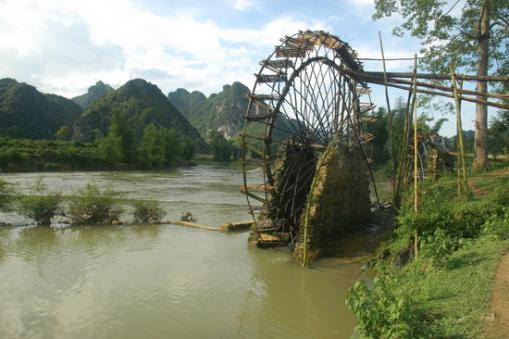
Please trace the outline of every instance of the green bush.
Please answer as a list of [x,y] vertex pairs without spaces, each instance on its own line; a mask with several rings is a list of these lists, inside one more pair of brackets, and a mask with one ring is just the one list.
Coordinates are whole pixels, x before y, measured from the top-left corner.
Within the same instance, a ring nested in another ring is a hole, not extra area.
[[0,180],[0,211],[9,211],[14,200],[15,194],[15,193],[11,186],[5,181],[1,179]]
[[416,229],[425,237],[434,236],[437,230],[443,231],[443,236],[458,240],[463,238],[470,239],[479,237],[483,232],[483,226],[487,220],[502,218],[505,214],[509,213],[509,189],[502,187],[497,189],[483,196],[479,199],[466,199],[463,197],[457,197],[454,188],[446,186],[435,186],[429,189],[424,189],[425,197],[419,207],[419,212],[414,212],[410,203],[403,206],[397,219],[398,227],[396,231],[397,235],[402,238],[407,237]]
[[55,193],[47,193],[47,187],[43,183],[40,177],[32,187],[32,191],[30,195],[18,197],[17,211],[21,214],[31,218],[39,225],[51,225],[51,219],[59,212],[59,208],[62,201],[61,192]]
[[509,208],[505,215],[501,217],[493,216],[486,221],[483,226],[483,235],[493,236],[501,240],[509,239]]
[[426,257],[431,259],[434,264],[439,266],[443,264],[452,253],[460,247],[459,239],[454,238],[449,235],[442,229],[436,229],[433,233],[429,234],[423,236],[420,245],[421,254]]
[[73,224],[109,224],[118,220],[123,211],[123,210],[118,204],[118,193],[109,188],[102,190],[94,183],[88,183],[85,187],[76,191],[75,196],[70,202],[69,207],[69,215]]
[[347,304],[352,310],[358,320],[358,324],[356,330],[360,338],[420,338],[429,336],[421,319],[420,313],[409,294],[399,288],[397,279],[389,275],[384,275],[374,279],[371,289],[364,281],[358,281],[350,291],[347,297]]
[[134,209],[133,214],[135,223],[159,223],[166,214],[159,205],[158,201],[136,201],[132,203]]
[[100,140],[97,147],[98,152],[101,158],[106,161],[111,163],[115,163],[122,162],[124,158],[124,154],[122,148],[122,142],[121,138],[112,135],[108,135]]

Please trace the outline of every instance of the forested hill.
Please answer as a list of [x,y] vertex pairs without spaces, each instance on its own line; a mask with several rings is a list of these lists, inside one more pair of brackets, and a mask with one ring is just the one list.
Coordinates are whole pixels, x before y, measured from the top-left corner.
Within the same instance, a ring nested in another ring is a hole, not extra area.
[[90,142],[107,134],[114,111],[118,111],[122,116],[123,121],[134,129],[135,135],[138,140],[141,138],[144,128],[151,123],[166,128],[175,128],[194,140],[199,150],[207,149],[207,145],[198,132],[189,122],[169,101],[157,86],[142,79],[135,79],[129,81],[119,88],[106,94],[91,104],[74,124],[73,139],[81,141]]
[[37,139],[53,138],[55,132],[61,127],[66,126],[71,127],[76,119],[82,112],[82,108],[71,100],[57,95],[41,93],[33,86],[10,79],[6,78],[0,80],[0,132],[4,135]]
[[85,94],[72,98],[73,101],[79,105],[84,109],[88,108],[92,103],[104,95],[108,93],[113,91],[114,89],[110,86],[99,80],[95,85],[90,86]]
[[186,89],[180,88],[175,91],[168,94],[168,98],[173,105],[185,116],[188,118],[208,99],[202,92],[198,91],[188,92]]
[[188,119],[194,127],[196,127],[203,137],[207,138],[211,132],[217,131],[227,138],[234,137],[240,133],[244,123],[244,115],[247,110],[249,90],[246,86],[239,82],[235,82],[231,85],[224,85],[222,92],[210,95],[207,99],[201,92],[195,91],[191,93],[184,89],[179,89],[168,94],[169,99]]

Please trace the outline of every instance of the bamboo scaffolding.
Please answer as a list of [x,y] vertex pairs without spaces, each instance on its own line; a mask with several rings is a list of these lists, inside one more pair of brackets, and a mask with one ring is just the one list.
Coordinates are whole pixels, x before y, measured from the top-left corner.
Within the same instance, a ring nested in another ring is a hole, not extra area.
[[[479,103],[487,106],[499,108],[504,109],[509,109],[509,104],[498,103],[480,99],[473,98],[465,96],[460,96],[461,100],[475,103]],[[446,97],[454,99],[454,95],[447,93],[443,93],[435,91],[426,90],[417,88],[416,91],[418,93]],[[405,86],[392,83],[388,82],[387,86],[396,88],[401,89],[406,91],[410,91],[412,90],[411,86]],[[366,81],[377,84],[384,85],[384,81],[366,79]]]
[[[436,89],[452,93],[453,91],[452,87],[441,85],[422,82],[417,81],[417,86],[425,87],[433,89]],[[393,83],[405,84],[412,85],[412,81],[404,80],[396,78],[391,78],[390,77],[388,81],[386,78],[369,76],[369,77],[374,79],[378,78],[381,80]],[[497,93],[485,93],[487,94],[482,94],[483,96],[496,98],[501,99],[509,99],[509,94]],[[462,94],[473,95],[477,96],[480,94],[476,91],[457,88],[457,91]]]

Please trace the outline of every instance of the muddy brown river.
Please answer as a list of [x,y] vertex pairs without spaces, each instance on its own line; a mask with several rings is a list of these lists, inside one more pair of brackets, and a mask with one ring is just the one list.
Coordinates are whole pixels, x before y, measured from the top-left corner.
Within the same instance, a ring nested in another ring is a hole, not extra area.
[[[345,305],[346,293],[358,276],[358,265],[334,259],[321,260],[309,270],[297,266],[287,252],[249,248],[247,244],[247,233],[226,234],[171,225],[119,226],[56,226],[52,228],[25,226],[31,222],[16,215],[3,213],[0,221],[20,225],[16,227],[0,227],[0,338],[275,338],[349,338],[355,324],[353,316]],[[158,200],[167,213],[167,219],[176,220],[186,211],[191,211],[201,223],[215,226],[228,221],[249,220],[245,198],[239,191],[241,176],[239,171],[209,166],[198,166],[167,172],[93,172],[1,174],[2,178],[17,185],[23,192],[41,174],[50,189],[68,194],[92,180],[101,186],[110,185],[128,198]],[[260,175],[256,170],[251,175]]]

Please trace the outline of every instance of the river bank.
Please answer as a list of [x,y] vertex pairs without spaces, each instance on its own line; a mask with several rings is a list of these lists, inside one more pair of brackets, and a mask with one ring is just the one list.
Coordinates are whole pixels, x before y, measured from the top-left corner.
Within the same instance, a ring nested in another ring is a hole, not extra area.
[[[359,332],[369,337],[385,336],[408,337],[449,337],[472,338],[486,337],[486,333],[504,314],[496,310],[498,305],[505,305],[509,300],[509,294],[501,295],[496,278],[501,259],[509,251],[509,171],[508,168],[469,178],[470,194],[466,197],[458,197],[455,178],[444,179],[434,184],[424,186],[418,213],[413,212],[410,195],[400,212],[393,237],[378,248],[378,252],[370,262],[372,266],[368,273],[376,277],[369,288],[364,282],[357,282],[348,300],[359,322]],[[419,233],[418,251],[416,256],[414,234]]]

